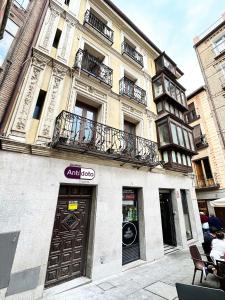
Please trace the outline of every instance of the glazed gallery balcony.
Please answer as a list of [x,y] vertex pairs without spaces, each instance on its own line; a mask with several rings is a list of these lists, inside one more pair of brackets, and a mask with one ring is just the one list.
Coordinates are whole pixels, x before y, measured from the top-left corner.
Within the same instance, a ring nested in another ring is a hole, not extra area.
[[119,84],[120,90],[120,94],[128,97],[136,101],[137,102],[146,106],[147,105],[146,98],[146,91],[139,87],[140,86],[135,85],[135,83],[129,79],[125,77],[124,77],[120,80]]
[[162,71],[166,73],[170,76],[175,79],[179,79],[183,74],[183,73],[176,65],[171,59],[170,57],[165,54],[165,52],[163,52],[160,56],[155,59],[156,71],[157,74],[161,72]]
[[128,43],[125,41],[124,41],[121,46],[122,55],[125,55],[134,62],[138,64],[141,67],[143,67],[143,56],[134,48]]
[[132,163],[139,166],[147,166],[151,168],[161,163],[159,160],[158,155],[157,143],[117,129],[88,119],[66,111],[62,111],[56,119],[54,132],[52,142],[52,147],[64,149],[83,153],[120,161],[126,163]]
[[101,20],[99,16],[98,18],[96,13],[95,15],[91,10],[87,10],[85,14],[84,21],[84,26],[88,27],[90,30],[94,31],[97,35],[103,39],[108,43],[111,44],[113,43],[113,39],[114,33],[112,29],[107,26],[105,21]]
[[153,85],[154,101],[157,103],[163,100],[166,100],[183,112],[188,111],[185,93],[184,94],[184,89],[179,83],[172,80],[167,76],[165,74],[161,73],[160,75],[153,78]]
[[76,55],[75,61],[74,68],[79,69],[83,71],[90,76],[92,76],[102,83],[103,83],[111,87],[112,87],[112,78],[113,70],[104,64],[100,61],[94,56],[89,53],[85,50],[79,49]]

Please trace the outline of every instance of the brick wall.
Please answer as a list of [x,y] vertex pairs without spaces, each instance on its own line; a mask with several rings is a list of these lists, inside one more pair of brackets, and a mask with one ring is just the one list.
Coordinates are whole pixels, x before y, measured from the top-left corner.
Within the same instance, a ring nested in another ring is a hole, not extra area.
[[7,57],[0,71],[0,127],[2,127],[3,120],[6,116],[6,114],[9,110],[9,106],[12,104],[13,96],[17,92],[17,88],[20,88],[24,75],[26,67],[31,56],[31,49],[35,38],[38,34],[39,29],[38,26],[39,25],[46,6],[49,0],[31,0],[29,5],[26,11],[20,9],[13,4],[10,11],[10,17],[20,28],[14,41],[11,47]]

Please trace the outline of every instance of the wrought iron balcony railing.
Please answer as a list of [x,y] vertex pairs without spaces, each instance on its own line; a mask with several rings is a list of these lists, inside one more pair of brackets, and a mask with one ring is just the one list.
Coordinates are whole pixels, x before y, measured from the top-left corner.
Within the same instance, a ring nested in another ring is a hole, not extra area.
[[143,67],[143,56],[138,52],[131,46],[125,41],[124,41],[121,46],[122,50],[122,54],[126,54],[139,64],[139,65]]
[[85,50],[79,49],[76,54],[75,63],[74,67],[80,69],[104,83],[112,87],[112,76],[113,70],[104,64],[100,62],[97,58],[90,54]]
[[194,139],[197,150],[198,149],[204,148],[208,146],[208,145],[205,134],[201,134],[199,137],[195,137]]
[[108,27],[105,23],[96,16],[89,10],[87,10],[85,14],[84,20],[84,24],[86,23],[96,30],[107,39],[112,43],[113,43],[113,39],[114,33],[112,29]]
[[124,77],[120,80],[119,84],[120,88],[120,94],[123,95],[127,96],[132,99],[133,99],[137,102],[142,104],[146,106],[147,105],[146,98],[146,91],[134,84],[134,82],[125,77]]
[[52,142],[52,147],[63,148],[69,150],[88,153],[94,155],[103,156],[106,158],[126,162],[133,163],[140,165],[152,167],[162,163],[159,161],[157,143],[147,139],[119,130],[77,115],[63,110],[56,119],[54,132]]

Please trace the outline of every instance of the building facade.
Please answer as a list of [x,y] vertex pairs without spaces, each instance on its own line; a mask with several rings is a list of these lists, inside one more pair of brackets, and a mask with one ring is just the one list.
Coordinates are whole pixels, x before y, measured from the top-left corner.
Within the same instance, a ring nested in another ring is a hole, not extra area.
[[193,127],[194,139],[198,153],[198,154],[192,157],[192,163],[196,181],[196,193],[198,201],[199,210],[208,214],[214,212],[225,221],[224,208],[213,208],[210,204],[210,200],[213,200],[225,197],[225,172],[224,168],[225,164],[225,158],[223,149],[212,112],[206,88],[202,86],[187,97],[189,111],[186,116],[189,124]]
[[10,299],[37,299],[41,297],[44,289],[70,280],[71,286],[76,285],[76,278],[85,277],[95,280],[121,272],[128,263],[156,260],[164,256],[166,252],[184,248],[202,239],[202,232],[199,218],[197,201],[191,171],[191,156],[196,153],[191,127],[185,122],[184,113],[188,110],[184,89],[176,80],[183,74],[173,61],[152,42],[109,0],[88,1],[84,0],[77,1],[51,0],[36,43],[32,50],[32,58],[19,91],[4,124],[1,139],[1,173],[5,173],[1,182],[0,239],[6,246],[0,250],[5,262],[0,289],[1,296]]
[[36,42],[48,5],[48,0],[14,0],[12,1],[8,1],[11,5],[7,4],[7,8],[8,13],[5,18],[5,25],[2,34],[2,38],[0,41],[0,103],[1,101],[0,110],[0,132],[3,134],[4,120],[7,120],[9,111],[10,111],[23,80],[29,66],[32,53],[32,48]]
[[224,99],[225,91],[224,93],[225,86],[224,75],[225,41],[224,42],[225,34],[225,14],[223,14],[221,18],[205,32],[201,35],[196,37],[194,40],[194,46],[200,66],[205,83],[209,99],[210,108],[212,112],[217,131],[223,151],[225,150],[225,112]]

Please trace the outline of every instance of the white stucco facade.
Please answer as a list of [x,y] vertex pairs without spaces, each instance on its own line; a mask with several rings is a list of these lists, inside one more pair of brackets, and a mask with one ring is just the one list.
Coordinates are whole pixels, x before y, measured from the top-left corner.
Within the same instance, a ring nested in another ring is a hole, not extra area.
[[[20,233],[12,267],[11,274],[34,268],[40,267],[38,282],[36,287],[28,291],[8,296],[7,299],[37,299],[41,297],[44,287],[50,245],[60,184],[87,185],[93,186],[94,190],[91,208],[86,272],[88,277],[94,280],[122,272],[122,237],[121,233],[122,215],[122,191],[123,187],[139,188],[139,197],[140,247],[141,259],[145,261],[152,261],[164,256],[160,208],[159,189],[171,189],[172,197],[177,246],[181,248],[187,247],[189,243],[201,240],[202,236],[195,191],[192,180],[189,176],[159,169],[150,171],[146,169],[135,169],[131,166],[121,166],[115,163],[107,163],[92,157],[77,155],[78,160],[73,159],[67,160],[5,151],[1,151],[1,161],[0,170],[2,174],[0,184],[0,233],[19,231]],[[77,164],[87,168],[92,168],[95,172],[95,179],[89,180],[67,179],[64,174],[64,170],[71,164]],[[180,193],[180,189],[186,190],[193,237],[193,239],[187,242],[183,211]],[[0,295],[4,296],[6,289],[2,289]]]

